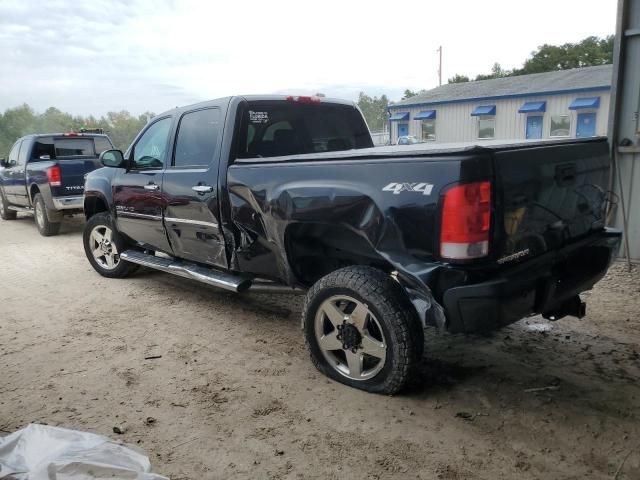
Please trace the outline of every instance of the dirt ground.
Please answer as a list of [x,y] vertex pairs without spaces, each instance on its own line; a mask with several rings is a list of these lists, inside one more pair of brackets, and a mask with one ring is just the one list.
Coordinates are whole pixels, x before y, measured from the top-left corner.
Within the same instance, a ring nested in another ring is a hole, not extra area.
[[174,479],[262,478],[573,479],[640,479],[640,270],[629,274],[620,263],[587,297],[589,314],[584,320],[564,319],[553,324],[538,317],[524,320],[487,338],[428,334],[421,374],[406,393],[392,397],[367,394],[329,381],[314,369],[305,351],[300,328],[301,297],[256,294],[234,295],[165,274],[145,270],[126,280],[109,280],[96,275],[83,255],[80,220],[67,223],[58,237],[40,238],[30,218],[0,224],[0,436],[12,432],[32,421],[104,434],[143,448],[150,457],[155,471]]

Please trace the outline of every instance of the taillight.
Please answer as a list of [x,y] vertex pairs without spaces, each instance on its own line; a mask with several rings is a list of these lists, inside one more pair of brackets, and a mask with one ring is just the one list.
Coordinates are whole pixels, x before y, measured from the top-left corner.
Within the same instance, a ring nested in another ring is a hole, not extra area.
[[316,96],[288,96],[286,99],[287,101],[308,104],[317,103],[321,103],[321,98]]
[[489,240],[491,213],[491,183],[487,181],[460,185],[451,188],[445,193],[442,214],[440,241],[440,256],[447,259],[463,260],[484,257],[489,253]]
[[66,132],[68,133],[63,133],[63,136],[66,137],[72,137],[83,136],[83,134],[82,133],[70,132]]
[[47,169],[47,173],[48,183],[52,186],[61,186],[61,172],[60,167],[56,165],[51,167]]

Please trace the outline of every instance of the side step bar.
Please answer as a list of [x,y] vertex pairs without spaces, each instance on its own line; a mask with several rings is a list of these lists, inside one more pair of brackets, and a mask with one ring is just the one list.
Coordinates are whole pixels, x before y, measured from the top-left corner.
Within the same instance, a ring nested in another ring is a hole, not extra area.
[[126,250],[120,254],[120,258],[126,261],[162,271],[234,292],[242,292],[247,290],[251,285],[251,278],[244,276],[240,276],[199,266],[195,264],[156,256],[133,250]]
[[35,214],[33,208],[23,207],[11,205],[8,205],[6,209],[22,213],[26,213],[31,215]]

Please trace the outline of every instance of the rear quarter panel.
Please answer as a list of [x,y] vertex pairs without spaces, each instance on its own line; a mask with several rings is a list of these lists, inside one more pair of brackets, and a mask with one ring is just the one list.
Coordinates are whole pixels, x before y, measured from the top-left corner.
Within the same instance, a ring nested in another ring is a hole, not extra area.
[[288,259],[286,241],[287,231],[291,226],[303,223],[310,223],[338,225],[356,234],[367,242],[375,252],[401,274],[424,286],[430,273],[435,267],[438,226],[438,206],[442,190],[452,183],[487,178],[491,173],[491,161],[488,155],[432,158],[357,159],[353,160],[278,163],[238,164],[228,168],[228,185],[233,223],[240,233],[236,241],[236,262],[239,270],[278,279],[289,284],[296,284],[296,279]]

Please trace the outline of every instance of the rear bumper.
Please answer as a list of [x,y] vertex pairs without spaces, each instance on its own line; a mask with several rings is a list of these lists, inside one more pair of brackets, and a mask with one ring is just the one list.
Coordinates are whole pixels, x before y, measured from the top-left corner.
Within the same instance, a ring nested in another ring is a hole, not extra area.
[[83,208],[83,195],[79,196],[72,196],[56,197],[52,197],[53,206],[57,210],[66,210],[73,209],[75,210]]
[[503,273],[497,278],[487,282],[451,288],[444,295],[443,300],[447,321],[447,330],[454,332],[482,332],[491,331],[519,320],[532,314],[543,314],[557,310],[564,303],[591,288],[605,275],[619,248],[622,234],[619,230],[607,229],[555,252],[551,252],[521,264]]

